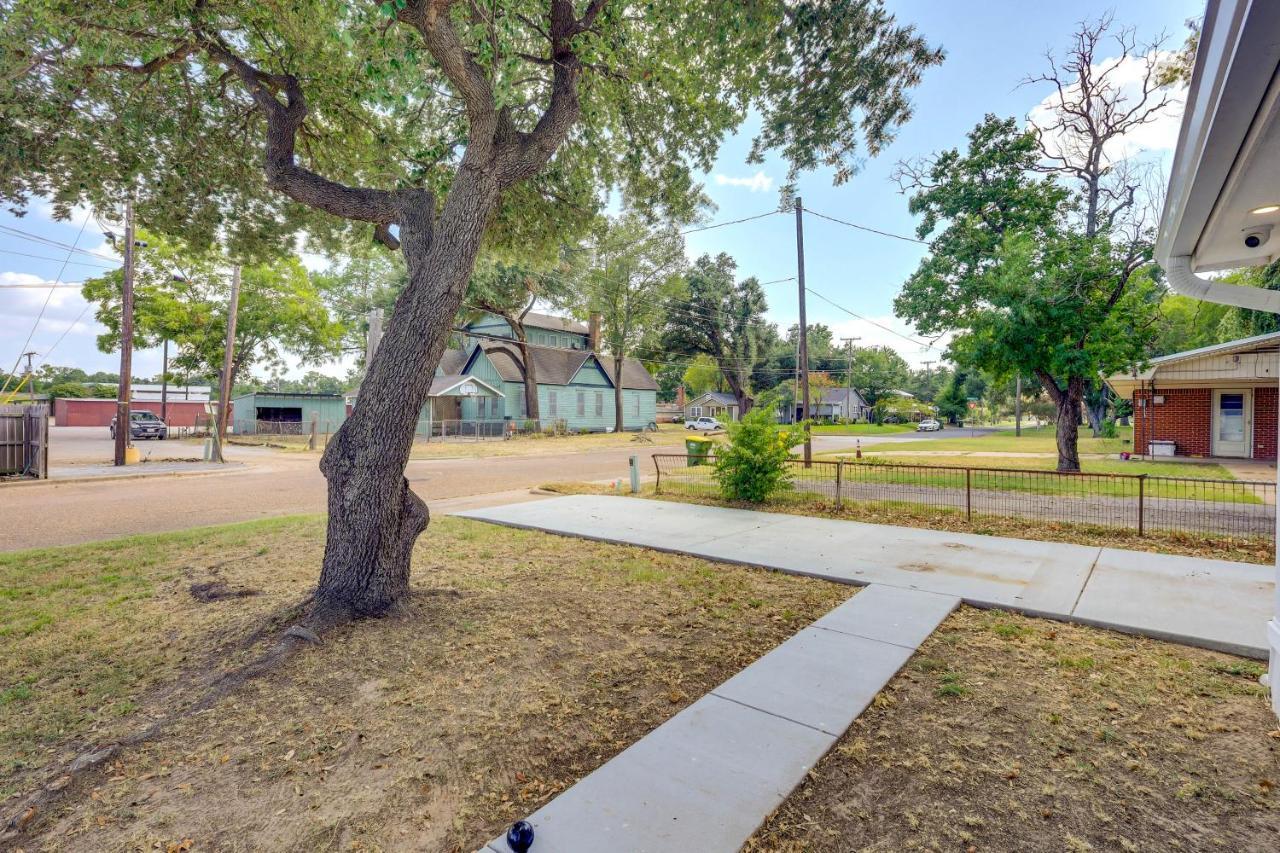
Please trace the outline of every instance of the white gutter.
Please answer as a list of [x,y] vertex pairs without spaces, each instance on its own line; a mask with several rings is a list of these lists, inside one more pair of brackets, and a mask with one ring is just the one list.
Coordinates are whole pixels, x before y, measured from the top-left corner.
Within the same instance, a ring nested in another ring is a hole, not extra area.
[[1280,292],[1255,287],[1227,284],[1198,276],[1192,270],[1192,260],[1190,256],[1183,255],[1169,258],[1164,266],[1171,288],[1178,293],[1206,301],[1266,312],[1280,313]]

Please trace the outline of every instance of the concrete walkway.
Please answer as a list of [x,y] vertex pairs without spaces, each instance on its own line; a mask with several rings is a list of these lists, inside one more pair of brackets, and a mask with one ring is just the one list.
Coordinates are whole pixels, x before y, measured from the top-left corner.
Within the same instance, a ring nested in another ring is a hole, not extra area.
[[[959,602],[957,598],[872,584],[679,713],[530,816],[536,834],[533,850],[551,853],[598,853],[602,851],[633,851],[637,853],[730,853],[739,849],[782,802]],[[483,853],[512,853],[503,838],[493,840]]]
[[460,516],[508,525],[687,554],[712,560],[754,565],[851,584],[878,584],[955,596],[975,605],[1000,607],[1259,658],[1267,657],[1266,623],[1270,615],[1275,569],[1266,566],[1111,549],[721,508],[635,498],[580,495],[510,506],[463,511]]

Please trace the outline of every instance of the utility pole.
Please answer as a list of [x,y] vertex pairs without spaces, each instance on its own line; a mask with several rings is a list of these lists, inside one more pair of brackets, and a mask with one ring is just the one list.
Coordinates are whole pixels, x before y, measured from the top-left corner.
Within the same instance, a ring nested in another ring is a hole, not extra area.
[[1020,438],[1021,434],[1022,404],[1022,382],[1020,373],[1016,375],[1015,392],[1015,436]]
[[121,352],[116,417],[114,460],[116,466],[126,465],[126,451],[129,444],[131,423],[130,416],[132,353],[134,321],[134,301],[133,297],[135,256],[135,241],[133,199],[131,193],[125,204],[125,226],[123,256],[123,278],[121,312]]
[[806,468],[811,467],[812,455],[811,428],[807,420],[810,413],[809,369],[807,339],[806,298],[803,235],[803,207],[801,198],[797,197],[795,202],[798,276],[799,317],[799,365],[802,388],[802,416],[805,420],[805,436],[803,457]]
[[167,400],[168,378],[168,350],[169,342],[167,338],[163,341],[162,362],[161,420],[167,424]]
[[930,378],[931,372],[930,368],[932,364],[937,362],[935,360],[925,360],[921,362],[924,366],[926,374],[926,379]]
[[231,378],[241,276],[241,267],[237,264],[233,269],[232,283],[228,309],[227,327],[223,366],[220,374],[219,401],[213,448],[213,460],[220,463],[225,462],[222,451],[222,446],[226,434],[228,417],[230,408]]
[[28,391],[29,397],[33,405],[35,403],[36,383],[32,362],[33,359],[38,353],[34,351],[29,351],[22,354],[22,357],[27,359],[26,371]]
[[846,345],[848,353],[847,390],[846,401],[846,406],[851,406],[851,400],[853,392],[853,377],[852,372],[854,352],[854,343],[862,338],[858,337],[842,337],[841,339]]

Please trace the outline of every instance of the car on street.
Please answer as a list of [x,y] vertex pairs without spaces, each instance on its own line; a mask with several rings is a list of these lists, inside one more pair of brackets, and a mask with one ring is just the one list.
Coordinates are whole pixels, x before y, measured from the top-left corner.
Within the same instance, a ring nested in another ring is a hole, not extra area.
[[[130,411],[130,439],[142,439],[147,438],[163,440],[167,438],[167,424],[155,414],[148,410]],[[117,418],[113,417],[110,424],[110,432],[112,439],[116,437]]]
[[686,430],[707,431],[720,430],[724,430],[724,425],[714,417],[699,417],[686,423]]
[[937,431],[942,429],[942,425],[941,422],[933,418],[927,418],[917,423],[916,432]]

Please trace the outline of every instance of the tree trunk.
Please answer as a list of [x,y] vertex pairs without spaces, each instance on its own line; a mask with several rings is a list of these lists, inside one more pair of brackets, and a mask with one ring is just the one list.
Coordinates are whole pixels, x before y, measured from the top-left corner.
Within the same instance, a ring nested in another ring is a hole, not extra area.
[[727,369],[721,364],[721,371],[738,405],[739,418],[748,413],[752,407],[754,402],[746,390],[746,384],[741,378],[735,369]]
[[623,359],[619,357],[614,357],[614,364],[615,432],[620,433],[624,431],[624,412],[622,378]]
[[1057,471],[1062,472],[1080,472],[1078,448],[1078,435],[1080,399],[1068,391],[1060,396],[1056,402],[1057,410],[1056,439],[1058,454]]
[[535,421],[540,421],[538,397],[538,391],[535,366],[531,356],[526,334],[523,325],[511,324],[517,335],[517,340],[524,366],[524,391],[526,403],[526,417]]
[[324,558],[310,621],[319,626],[384,613],[408,592],[411,554],[415,541],[430,523],[426,504],[410,488],[404,474],[420,411],[427,400],[434,371],[447,343],[452,323],[464,295],[485,228],[499,195],[495,179],[478,168],[461,170],[435,223],[430,203],[422,200],[401,210],[401,246],[410,277],[395,306],[396,323],[391,323],[370,364],[354,409],[323,453],[320,466],[328,482],[328,521]]
[[1078,430],[1080,419],[1080,410],[1083,399],[1085,383],[1082,377],[1069,377],[1064,388],[1059,386],[1057,380],[1046,371],[1036,370],[1037,376],[1055,404],[1055,428],[1058,457],[1057,471],[1067,473],[1078,473],[1080,469],[1078,446]]

